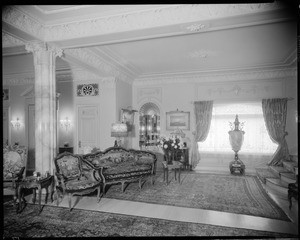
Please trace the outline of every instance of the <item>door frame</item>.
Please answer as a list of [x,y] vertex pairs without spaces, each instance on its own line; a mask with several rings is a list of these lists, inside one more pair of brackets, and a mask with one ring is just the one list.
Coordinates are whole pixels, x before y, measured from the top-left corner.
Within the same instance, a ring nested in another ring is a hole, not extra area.
[[94,103],[96,104],[83,103],[85,104],[77,103],[75,109],[76,109],[75,116],[76,116],[75,121],[75,141],[73,145],[74,147],[74,153],[78,153],[79,149],[78,145],[79,139],[78,122],[79,122],[78,113],[80,107],[96,107],[97,111],[97,116],[96,121],[97,119],[96,130],[96,142],[99,147],[100,143],[99,139],[100,139],[99,135],[100,123],[99,104]]

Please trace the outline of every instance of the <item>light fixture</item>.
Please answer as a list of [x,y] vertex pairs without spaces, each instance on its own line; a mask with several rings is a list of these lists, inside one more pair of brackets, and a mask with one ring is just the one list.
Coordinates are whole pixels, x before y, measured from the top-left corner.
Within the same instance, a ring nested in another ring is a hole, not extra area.
[[123,123],[113,123],[111,127],[111,137],[116,137],[117,139],[115,141],[114,147],[120,147],[121,145],[121,137],[126,137],[128,135],[128,131],[127,124]]
[[71,125],[71,122],[68,118],[67,116],[65,119],[61,119],[60,122],[60,124],[61,126],[66,128],[66,132]]
[[11,123],[13,127],[14,128],[18,130],[19,130],[20,126],[21,128],[21,123],[18,117],[16,120],[11,120]]

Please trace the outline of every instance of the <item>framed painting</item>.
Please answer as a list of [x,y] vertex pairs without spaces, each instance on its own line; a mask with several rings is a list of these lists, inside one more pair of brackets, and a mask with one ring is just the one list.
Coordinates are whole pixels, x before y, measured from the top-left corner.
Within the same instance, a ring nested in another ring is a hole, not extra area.
[[122,123],[126,123],[126,124],[128,128],[128,132],[131,132],[133,128],[134,122],[134,113],[138,111],[134,110],[128,109],[121,109],[121,121]]
[[190,128],[190,112],[176,111],[166,112],[166,130],[174,130],[178,129],[185,130],[189,130]]

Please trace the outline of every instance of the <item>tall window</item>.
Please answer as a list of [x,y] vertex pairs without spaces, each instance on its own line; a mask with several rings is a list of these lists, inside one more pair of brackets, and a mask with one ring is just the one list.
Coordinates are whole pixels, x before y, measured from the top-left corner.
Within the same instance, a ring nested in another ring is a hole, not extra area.
[[262,110],[261,102],[249,102],[245,103],[214,103],[212,115],[212,119],[210,129],[206,141],[198,144],[200,152],[212,152],[216,153],[227,152],[233,153],[229,141],[229,136],[228,131],[230,131],[229,122],[234,122],[236,114],[238,114],[239,121],[244,123],[243,131],[245,131],[244,140],[240,153],[251,154],[264,154],[271,155],[277,150],[277,144],[273,143],[269,136],[264,122]]

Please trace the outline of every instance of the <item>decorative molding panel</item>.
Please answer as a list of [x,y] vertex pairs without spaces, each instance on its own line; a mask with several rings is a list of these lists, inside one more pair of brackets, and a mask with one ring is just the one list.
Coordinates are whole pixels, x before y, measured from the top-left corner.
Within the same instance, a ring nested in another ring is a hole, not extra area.
[[5,101],[9,100],[9,89],[3,89],[3,101]]
[[99,87],[97,83],[93,83],[89,84],[83,84],[77,85],[77,95],[78,97],[89,96],[98,96],[99,94]]
[[162,84],[187,83],[212,82],[224,82],[241,81],[245,81],[265,79],[278,79],[297,78],[297,69],[293,68],[288,69],[280,69],[264,70],[242,71],[224,71],[208,73],[203,73],[199,72],[197,73],[175,74],[169,74],[164,76],[142,77],[135,79],[133,85],[138,86]]
[[87,20],[75,20],[66,24],[48,25],[44,25],[31,16],[27,13],[22,12],[18,7],[8,6],[2,10],[2,21],[3,21],[37,37],[42,40],[47,41],[54,41],[91,36],[143,29],[148,28],[159,27],[177,24],[188,23],[200,21],[200,23],[196,23],[188,26],[189,31],[197,31],[202,28],[201,21],[216,18],[220,18],[240,15],[241,14],[254,13],[278,9],[283,7],[276,1],[272,3],[252,4],[186,4],[170,6],[165,6],[141,11],[109,16],[104,18],[100,17]]
[[244,82],[236,83],[238,82],[215,83],[206,83],[198,84],[197,91],[197,100],[216,100],[221,99],[219,100],[230,99],[256,99],[278,97],[284,97],[285,93],[284,84],[284,80],[276,80],[272,81],[258,81]]
[[3,76],[2,83],[2,84],[6,86],[21,85],[34,84],[34,73],[25,73],[23,74],[12,74]]
[[160,102],[162,101],[162,89],[159,87],[154,87],[152,88],[138,88],[137,91],[137,102],[139,102],[144,99],[149,99],[147,100],[151,101],[151,99],[155,99]]
[[25,45],[25,42],[22,41],[6,33],[5,34],[2,30],[2,48],[11,47],[13,47]]

